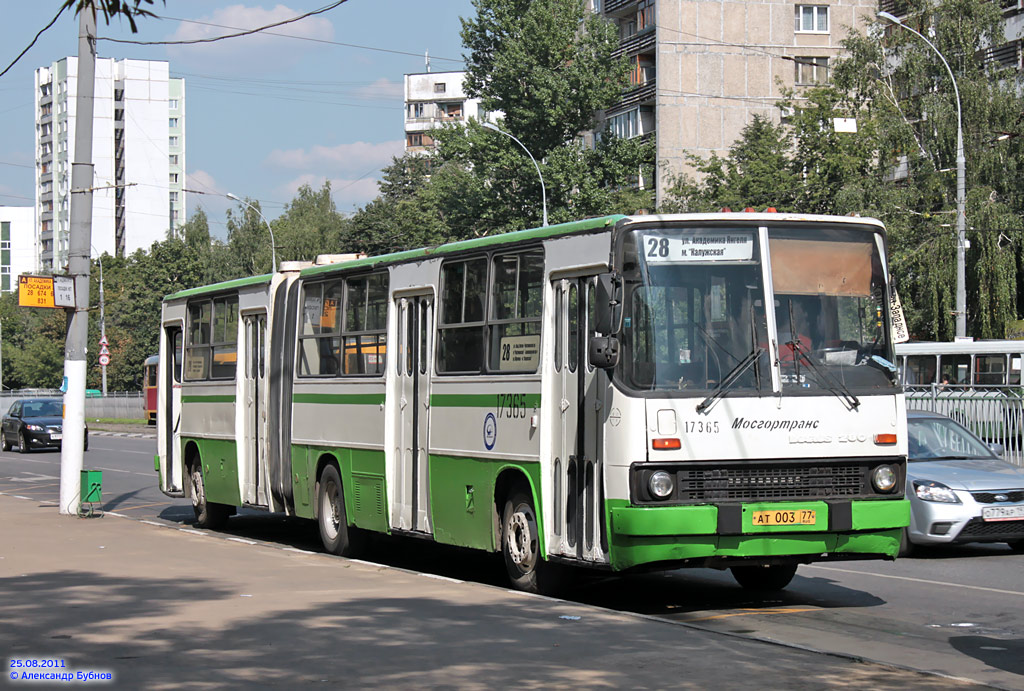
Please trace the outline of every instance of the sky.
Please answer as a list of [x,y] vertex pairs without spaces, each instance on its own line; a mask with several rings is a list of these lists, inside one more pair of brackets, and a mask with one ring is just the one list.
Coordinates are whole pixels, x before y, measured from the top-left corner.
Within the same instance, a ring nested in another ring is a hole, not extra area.
[[[269,219],[280,215],[303,183],[318,189],[329,179],[338,210],[349,214],[377,196],[381,168],[403,152],[403,74],[426,71],[424,54],[429,52],[432,72],[463,70],[459,18],[473,15],[471,0],[350,0],[327,12],[270,30],[277,35],[258,34],[198,45],[135,45],[103,41],[103,37],[143,41],[174,41],[219,36],[284,20],[331,4],[330,0],[288,0],[282,3],[209,0],[155,0],[149,7],[159,18],[138,18],[139,33],[133,35],[127,22],[115,19],[109,26],[99,19],[98,57],[168,60],[171,77],[184,77],[186,86],[186,188],[214,193],[187,195],[189,217],[201,206],[209,217],[212,233],[223,238],[225,211],[236,204],[221,195],[228,193],[258,201]],[[78,18],[67,10],[7,74],[0,78],[0,205],[31,206],[34,202],[34,163],[33,70],[77,53]],[[7,67],[59,10],[62,0],[5,1],[0,29],[0,71]]]

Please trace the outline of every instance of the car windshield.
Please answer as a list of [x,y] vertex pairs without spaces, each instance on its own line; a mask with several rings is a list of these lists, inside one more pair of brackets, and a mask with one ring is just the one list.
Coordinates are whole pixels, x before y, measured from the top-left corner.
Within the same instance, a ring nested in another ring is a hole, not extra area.
[[57,400],[48,401],[26,401],[24,404],[24,410],[23,417],[61,417],[63,413],[61,401]]
[[908,457],[910,461],[966,459],[987,459],[995,457],[990,449],[973,434],[956,422],[947,418],[910,418],[908,422]]

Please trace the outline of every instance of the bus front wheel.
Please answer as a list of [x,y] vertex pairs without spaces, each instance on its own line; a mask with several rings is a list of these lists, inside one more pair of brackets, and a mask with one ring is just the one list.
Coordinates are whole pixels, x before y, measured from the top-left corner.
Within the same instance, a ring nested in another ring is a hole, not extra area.
[[198,527],[216,530],[224,526],[230,514],[230,507],[220,504],[207,501],[203,476],[201,466],[201,461],[197,459],[192,465],[190,472],[192,504]]
[[353,557],[361,550],[362,536],[358,529],[348,525],[342,485],[339,473],[333,465],[328,465],[323,470],[318,486],[318,525],[322,543],[326,552],[339,556]]
[[761,592],[769,592],[782,590],[790,583],[796,572],[797,564],[783,564],[778,565],[737,566],[730,569],[734,578],[744,589]]
[[501,550],[508,577],[515,588],[526,592],[552,594],[560,588],[564,575],[563,570],[558,566],[544,560],[541,555],[538,522],[531,498],[527,493],[520,489],[514,491],[505,503],[502,518]]

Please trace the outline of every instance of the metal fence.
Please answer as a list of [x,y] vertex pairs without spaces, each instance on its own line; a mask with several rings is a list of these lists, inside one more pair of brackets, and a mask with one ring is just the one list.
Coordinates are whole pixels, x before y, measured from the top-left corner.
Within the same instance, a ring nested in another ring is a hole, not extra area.
[[932,384],[926,387],[906,387],[907,410],[924,410],[947,415],[967,427],[984,440],[1002,445],[1004,459],[1019,466],[1024,466],[1024,445],[1021,440],[1024,429],[1024,392],[1017,386],[981,388],[966,386]]
[[[94,397],[85,397],[85,415],[87,420],[100,418],[129,419],[145,419],[144,402],[143,392],[108,392],[106,396]],[[62,397],[61,391],[54,389],[25,389],[14,391],[5,391],[0,394],[0,412],[6,413],[14,401],[25,398],[42,397]]]

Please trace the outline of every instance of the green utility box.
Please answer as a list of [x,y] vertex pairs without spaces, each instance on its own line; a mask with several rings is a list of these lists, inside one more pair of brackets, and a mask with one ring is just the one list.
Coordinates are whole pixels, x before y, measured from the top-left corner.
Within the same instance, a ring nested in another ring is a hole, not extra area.
[[80,503],[97,503],[101,502],[102,477],[102,471],[96,470],[82,470],[81,474]]

